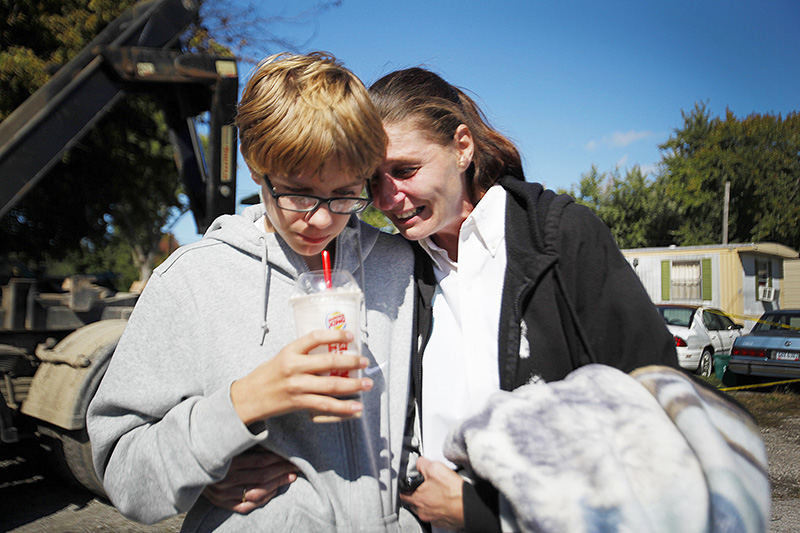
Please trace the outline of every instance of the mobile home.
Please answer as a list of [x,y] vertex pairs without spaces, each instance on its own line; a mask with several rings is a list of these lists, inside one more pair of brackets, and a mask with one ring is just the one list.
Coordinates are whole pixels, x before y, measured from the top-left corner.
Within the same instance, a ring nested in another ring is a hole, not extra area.
[[[796,295],[800,270],[793,268],[799,252],[780,244],[763,242],[759,243],[627,249],[621,251],[637,274],[654,303],[681,303],[716,307],[729,314],[749,330],[763,311],[785,307],[784,302],[795,302],[800,295]],[[784,268],[785,262],[789,262],[791,267]]]

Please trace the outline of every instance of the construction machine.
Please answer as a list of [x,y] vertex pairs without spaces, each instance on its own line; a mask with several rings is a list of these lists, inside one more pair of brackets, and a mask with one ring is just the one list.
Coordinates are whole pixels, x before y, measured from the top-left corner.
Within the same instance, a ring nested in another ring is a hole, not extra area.
[[[17,203],[115,104],[133,93],[146,93],[161,105],[169,130],[177,167],[199,232],[203,232],[217,215],[235,211],[236,131],[233,123],[238,93],[237,65],[234,58],[183,52],[179,39],[198,15],[199,4],[194,0],[149,0],[139,2],[105,27],[103,31],[0,124],[0,217],[10,212]],[[102,496],[104,489],[93,468],[85,421],[87,408],[99,384],[138,295],[113,291],[88,276],[74,275],[55,286],[48,280],[11,276],[3,286],[0,313],[0,446],[27,443],[52,448],[66,472],[87,488]],[[205,150],[198,131],[201,121],[209,139]]]

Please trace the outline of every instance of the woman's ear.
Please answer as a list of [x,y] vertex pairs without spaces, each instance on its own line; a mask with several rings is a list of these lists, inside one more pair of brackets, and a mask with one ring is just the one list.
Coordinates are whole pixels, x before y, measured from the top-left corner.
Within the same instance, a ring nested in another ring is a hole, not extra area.
[[262,174],[256,172],[251,169],[250,170],[250,175],[252,180],[260,187],[264,185],[263,176]]
[[472,161],[474,153],[474,141],[469,127],[465,124],[460,124],[457,128],[454,134],[454,144],[458,154],[459,165],[462,171],[466,170]]

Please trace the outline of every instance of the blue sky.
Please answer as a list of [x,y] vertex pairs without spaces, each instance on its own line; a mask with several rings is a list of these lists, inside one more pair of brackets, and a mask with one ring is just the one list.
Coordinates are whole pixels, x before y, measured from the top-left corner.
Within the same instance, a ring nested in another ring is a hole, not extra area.
[[[343,0],[340,6],[323,11],[310,22],[275,26],[275,33],[298,45],[298,51],[326,50],[334,54],[367,84],[396,69],[422,65],[441,74],[448,81],[469,91],[495,126],[519,146],[527,179],[554,189],[573,187],[594,163],[602,173],[619,168],[622,173],[636,165],[652,175],[662,155],[658,148],[683,123],[681,111],[690,111],[696,102],[705,102],[713,116],[723,116],[727,107],[739,118],[755,113],[782,114],[800,110],[800,62],[796,51],[800,37],[800,1],[795,0],[541,1],[468,1],[406,0],[399,2]],[[318,3],[310,0],[259,2],[264,15],[296,15]],[[172,228],[182,245],[198,239],[191,215],[186,215]],[[245,169],[239,165],[237,198],[243,198],[257,191]],[[248,64],[239,64],[242,84],[250,69]],[[264,50],[264,56],[279,50]]]

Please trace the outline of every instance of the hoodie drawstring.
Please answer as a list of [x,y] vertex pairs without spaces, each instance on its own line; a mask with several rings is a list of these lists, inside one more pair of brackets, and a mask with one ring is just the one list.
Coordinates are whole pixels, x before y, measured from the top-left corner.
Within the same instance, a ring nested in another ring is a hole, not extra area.
[[263,246],[263,251],[261,261],[263,273],[263,289],[262,300],[263,314],[261,328],[261,335],[260,346],[264,345],[265,338],[269,331],[267,319],[268,305],[271,276],[271,268],[268,261],[268,245],[265,237],[262,235],[259,239]]
[[356,224],[356,247],[359,263],[359,270],[360,284],[362,289],[361,312],[360,311],[361,319],[361,337],[362,345],[367,343],[369,335],[368,332],[368,322],[366,306],[366,297],[365,272],[361,239],[361,231],[360,224]]
[[[264,249],[261,255],[261,262],[263,273],[263,288],[262,301],[263,315],[261,323],[261,334],[260,345],[263,346],[265,341],[266,336],[269,332],[269,328],[267,319],[270,287],[272,267],[268,259],[268,244],[265,236],[260,236],[259,240]],[[359,263],[359,280],[363,293],[366,289],[365,273],[360,224],[357,221],[354,225],[356,246],[355,245]],[[368,331],[368,321],[366,309],[366,299],[364,295],[361,302],[361,325],[360,323],[362,345],[366,344],[369,336]],[[337,248],[343,247],[341,241],[341,234],[337,238]]]

